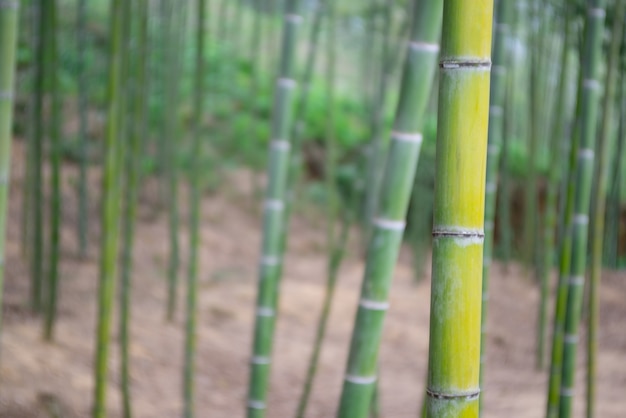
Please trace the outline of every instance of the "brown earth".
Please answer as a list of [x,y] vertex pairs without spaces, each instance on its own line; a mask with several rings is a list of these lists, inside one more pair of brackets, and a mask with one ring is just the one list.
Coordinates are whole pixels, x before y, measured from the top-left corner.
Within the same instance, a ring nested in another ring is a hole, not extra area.
[[[23,153],[20,143],[15,148],[7,242],[4,322],[0,376],[0,418],[51,417],[53,407],[62,410],[64,418],[88,417],[92,400],[97,278],[97,202],[92,202],[91,247],[86,261],[77,258],[76,225],[75,169],[68,166],[65,174],[61,297],[55,343],[42,343],[41,319],[30,312],[27,306],[29,286],[28,268],[20,251],[21,180]],[[249,174],[237,172],[224,176],[223,187],[203,200],[197,387],[197,417],[243,417],[255,298],[257,263],[260,244],[260,217],[250,197]],[[135,256],[132,335],[132,382],[135,417],[166,418],[181,416],[181,384],[183,349],[183,286],[179,292],[179,306],[174,324],[164,322],[167,253],[167,219],[164,213],[154,211],[156,186],[149,182],[143,192]],[[518,266],[505,267],[496,263],[492,272],[486,384],[484,391],[485,417],[543,417],[547,372],[535,371],[535,328],[538,297],[537,286],[527,279]],[[297,213],[292,224],[281,297],[268,417],[292,418],[300,391],[323,295],[325,278],[324,231],[323,222],[315,210]],[[381,354],[381,394],[382,416],[392,418],[416,417],[423,394],[428,343],[429,267],[424,281],[414,284],[409,251],[404,249],[395,273]],[[349,254],[343,264],[318,374],[308,413],[309,417],[333,417],[337,407],[363,267],[360,257],[357,232],[352,234]],[[626,315],[626,274],[606,272],[603,277],[598,384],[598,418],[626,417],[626,334],[623,322]],[[118,350],[115,344],[111,352],[108,407],[110,417],[120,417]],[[575,416],[584,416],[584,347],[580,354]],[[91,172],[93,196],[99,189],[98,172]],[[182,255],[187,253],[187,233],[180,232]]]

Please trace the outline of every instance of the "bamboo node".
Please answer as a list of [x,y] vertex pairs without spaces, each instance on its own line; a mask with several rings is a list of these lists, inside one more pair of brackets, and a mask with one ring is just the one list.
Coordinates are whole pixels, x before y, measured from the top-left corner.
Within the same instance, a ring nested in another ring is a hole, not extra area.
[[572,334],[566,333],[564,336],[564,343],[569,344],[577,344],[579,340],[579,338],[578,334]]
[[501,116],[503,113],[503,109],[501,106],[495,105],[491,105],[489,108],[489,112],[491,116]]
[[573,223],[577,225],[587,225],[589,222],[589,216],[586,214],[575,214],[573,217]]
[[404,231],[405,226],[405,222],[401,220],[393,220],[381,218],[376,218],[373,220],[373,224],[380,229],[398,231]]
[[[484,267],[488,267],[492,264],[492,260],[491,257],[485,256],[483,259],[483,265]],[[484,295],[483,296],[483,300],[488,300],[489,298],[488,294]]]
[[584,276],[571,276],[568,280],[568,284],[571,286],[580,286],[584,285]]
[[573,397],[574,395],[574,390],[573,388],[569,388],[561,387],[560,391],[560,395],[563,397]]
[[303,17],[297,14],[286,14],[285,16],[285,20],[290,23],[299,24],[303,21]]
[[297,82],[293,79],[289,78],[280,77],[277,81],[278,86],[287,89],[293,89],[297,86]]
[[498,145],[494,144],[489,144],[487,148],[487,154],[490,155],[496,155],[499,153],[500,149],[500,148]]
[[578,158],[582,160],[591,160],[593,159],[595,155],[595,151],[591,148],[581,148],[578,152]]
[[0,9],[13,9],[17,10],[19,6],[19,2],[16,0],[0,0]]
[[495,193],[497,189],[497,183],[494,181],[489,181],[491,182],[487,182],[485,186],[485,192],[491,194],[491,193]]
[[266,317],[271,317],[275,316],[275,310],[269,307],[258,307],[256,312],[257,316]]
[[491,69],[492,72],[497,75],[506,75],[506,67],[502,65],[493,65]]
[[261,265],[266,266],[275,266],[279,264],[280,264],[281,258],[282,257],[269,255],[265,255],[261,257]]
[[282,200],[278,199],[267,199],[264,204],[266,210],[270,210],[281,211],[284,209],[284,203]]
[[439,44],[435,43],[431,43],[416,41],[411,41],[409,44],[409,48],[414,51],[418,51],[425,52],[435,53],[439,52],[440,48]]
[[606,15],[606,12],[604,8],[592,7],[591,6],[588,10],[588,14],[591,18],[592,17],[604,19]]
[[388,310],[389,306],[389,303],[385,301],[378,301],[366,299],[361,299],[359,302],[359,306],[360,306],[365,309],[371,310],[384,311]]
[[375,383],[377,379],[377,376],[359,376],[347,374],[345,376],[345,380],[351,383],[361,385],[366,385]]
[[1,173],[0,174],[0,185],[5,185],[9,183],[9,175],[7,172],[3,172]]
[[9,91],[0,91],[0,100],[5,101],[12,101],[14,96],[12,91],[8,90]]
[[445,227],[434,227],[431,235],[435,238],[443,238],[447,237],[454,238],[471,238],[475,239],[477,238],[481,239],[481,243],[484,237],[484,233],[483,229],[464,228],[460,227],[447,226]]
[[480,389],[474,392],[468,393],[457,393],[459,394],[451,393],[443,393],[435,391],[427,387],[426,392],[427,396],[435,399],[444,400],[457,400],[459,399],[467,401],[473,401],[478,399],[480,395]]
[[253,356],[251,359],[251,363],[255,365],[266,365],[271,363],[271,359],[269,357],[265,356]]
[[585,79],[583,82],[583,87],[587,89],[594,90],[600,90],[601,88],[601,84],[598,80],[594,79]]
[[494,227],[494,222],[491,220],[488,220],[484,221],[484,229],[487,230],[492,230]]
[[392,139],[393,139],[397,141],[407,142],[411,142],[419,144],[421,144],[423,140],[423,135],[420,133],[411,133],[395,131],[392,131],[391,135]]
[[491,66],[491,60],[487,59],[464,59],[460,60],[450,59],[441,60],[439,65],[442,70],[468,69],[485,70],[490,70]]
[[250,399],[248,401],[248,407],[252,409],[266,409],[266,405],[264,402],[256,400]]
[[290,147],[290,145],[289,141],[285,140],[272,140],[270,144],[271,148],[280,151],[285,152],[289,151]]

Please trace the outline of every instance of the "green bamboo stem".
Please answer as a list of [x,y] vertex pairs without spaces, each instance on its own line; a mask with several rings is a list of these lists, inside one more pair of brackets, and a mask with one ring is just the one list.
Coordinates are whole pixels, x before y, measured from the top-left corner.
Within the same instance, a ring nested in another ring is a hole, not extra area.
[[31,295],[30,300],[32,308],[36,312],[41,311],[43,277],[44,271],[44,254],[43,183],[43,168],[44,115],[45,75],[45,45],[43,34],[45,18],[42,12],[45,0],[39,0],[39,4],[37,16],[38,20],[38,32],[36,54],[36,62],[35,85],[36,96],[34,106],[35,125],[34,130],[33,159],[33,208],[32,212],[33,218],[33,250],[31,254]]
[[[569,153],[564,184],[564,201],[561,206],[559,258],[559,273],[556,292],[556,298],[553,321],[554,320],[551,353],[550,374],[549,378],[546,414],[547,418],[554,418],[558,416],[559,402],[559,395],[563,357],[564,326],[568,293],[568,283],[570,272],[572,255],[573,233],[572,221],[574,214],[574,210],[576,179],[576,169],[578,161],[578,153],[580,138],[580,123],[577,123],[570,141],[565,140],[563,144],[569,144],[568,149]],[[580,119],[583,87],[582,89],[582,72],[579,72],[575,117],[576,122]]]
[[284,241],[283,234],[287,227],[285,218],[286,194],[291,142],[292,117],[296,84],[294,77],[294,67],[298,28],[301,22],[299,11],[299,0],[286,0],[280,64],[275,94],[268,168],[269,179],[264,206],[264,220],[254,338],[250,373],[247,412],[248,418],[260,418],[265,416],[269,382],[272,344],[279,291],[279,285],[282,272],[282,259],[284,252]]
[[577,183],[573,225],[572,261],[568,286],[564,334],[562,375],[559,405],[559,418],[567,418],[571,417],[578,336],[578,331],[582,304],[586,265],[587,238],[594,154],[594,146],[599,106],[598,102],[601,86],[599,78],[599,63],[602,50],[602,41],[604,26],[605,12],[603,0],[589,0],[585,28],[585,54],[582,70],[582,113],[580,147],[578,151]]
[[479,410],[480,385],[479,381],[481,340],[480,324],[481,312],[481,288],[485,209],[485,179],[487,147],[491,56],[492,12],[493,4],[491,0],[470,1],[466,0],[446,0],[444,4],[437,147],[436,158],[436,184],[434,209],[429,361],[427,393],[427,415],[432,418],[478,416]]
[[550,156],[555,162],[550,165],[548,176],[546,196],[545,224],[543,234],[544,249],[540,275],[541,295],[539,310],[537,333],[536,365],[538,369],[543,369],[545,365],[545,341],[547,329],[547,316],[549,293],[550,274],[554,263],[556,245],[555,238],[557,223],[557,204],[560,179],[562,172],[562,166],[556,163],[560,154],[560,150],[564,136],[566,117],[566,103],[568,96],[567,91],[571,68],[568,64],[569,46],[572,31],[570,21],[569,6],[565,4],[565,13],[564,17],[560,63],[560,76],[556,94],[558,96],[551,127]]
[[[503,124],[507,83],[507,55],[506,46],[511,28],[510,24],[511,2],[504,0],[499,0],[494,22],[495,30],[495,39],[493,55],[493,66],[491,74],[491,93],[490,102],[485,194],[484,243],[482,278],[481,346],[480,363],[480,386],[483,387],[486,354],[487,318],[487,309],[489,297],[489,273],[492,259],[497,192],[499,177],[500,157],[503,138]],[[480,410],[482,416],[482,396],[480,402]]]
[[183,417],[192,418],[194,414],[195,386],[195,372],[197,337],[196,333],[197,323],[198,261],[198,249],[200,240],[201,178],[202,174],[201,167],[202,136],[201,129],[201,121],[203,114],[204,103],[205,49],[205,38],[206,0],[199,0],[197,4],[196,53],[194,89],[194,102],[192,156],[191,198],[190,205],[190,247],[188,271],[186,314],[185,353],[184,361],[183,386],[184,409]]
[[373,221],[373,231],[369,240],[365,273],[361,290],[361,295],[351,342],[346,374],[344,380],[338,415],[341,418],[366,418],[370,410],[372,395],[377,380],[378,350],[382,333],[389,289],[403,234],[406,215],[422,140],[421,128],[423,116],[427,103],[439,48],[438,41],[441,29],[442,1],[414,1],[411,35],[403,71],[400,97],[397,108],[388,156],[386,160],[378,206],[377,216]]
[[120,100],[122,80],[123,21],[124,2],[120,0],[111,0],[110,31],[111,36],[110,51],[109,74],[107,93],[107,118],[105,142],[105,153],[103,183],[103,208],[101,222],[101,250],[99,271],[100,281],[99,285],[97,337],[95,365],[95,389],[93,413],[93,418],[106,418],[106,396],[108,383],[107,374],[111,321],[117,264],[119,230],[118,225],[120,214],[119,202],[121,197],[120,170],[120,158],[119,121],[121,110]]
[[79,198],[78,217],[78,232],[79,252],[82,257],[86,256],[88,241],[88,203],[89,199],[87,185],[88,181],[87,177],[88,157],[87,114],[88,108],[86,67],[85,52],[87,47],[85,26],[86,22],[86,0],[78,0],[76,29],[77,33],[77,63],[79,124],[78,131],[80,147],[79,184],[78,185]]
[[57,0],[50,0],[45,2],[41,10],[45,21],[45,25],[42,33],[47,44],[46,70],[47,76],[47,86],[51,101],[50,124],[50,155],[51,177],[50,187],[51,191],[50,212],[49,259],[47,283],[47,302],[45,307],[46,311],[43,334],[45,341],[53,340],[54,325],[56,317],[59,269],[60,243],[61,199],[61,163],[62,153],[60,115],[61,105],[58,88],[57,47]]
[[586,414],[587,418],[594,418],[596,409],[596,391],[598,347],[599,309],[600,305],[599,294],[602,266],[603,239],[605,224],[605,215],[608,177],[609,155],[614,150],[613,139],[613,110],[615,102],[615,93],[620,51],[624,34],[624,19],[626,7],[625,0],[619,0],[614,4],[612,35],[608,58],[606,81],[602,110],[602,120],[598,146],[598,158],[593,186],[593,194],[592,198],[594,215],[591,242],[591,246],[589,294],[589,310],[587,344],[587,375]]
[[19,17],[18,8],[19,2],[3,0],[0,4],[0,57],[2,57],[0,67],[0,337],[2,333],[2,306],[5,258],[6,222],[7,218],[12,136],[15,72]]
[[167,171],[168,196],[169,204],[168,218],[169,238],[169,247],[170,251],[167,270],[168,286],[166,319],[172,322],[177,307],[180,260],[179,239],[178,233],[179,229],[179,213],[178,194],[179,171],[177,163],[175,138],[178,138],[178,119],[180,88],[179,79],[182,72],[180,63],[182,59],[180,55],[181,39],[179,37],[183,30],[182,25],[183,10],[174,2],[169,3],[169,26],[166,55],[168,60],[166,96],[172,108],[166,116],[166,147],[168,156]]
[[146,88],[147,64],[146,57],[148,29],[148,0],[137,0],[132,4],[137,8],[132,12],[137,14],[137,42],[136,51],[128,50],[135,58],[133,65],[129,69],[129,76],[134,84],[128,99],[130,104],[128,110],[133,119],[127,122],[129,145],[125,160],[126,168],[126,173],[123,221],[123,236],[121,268],[120,317],[120,387],[122,395],[122,406],[124,418],[132,418],[132,397],[130,381],[130,332],[131,310],[132,282],[134,235],[137,213],[138,189],[140,181],[140,161],[142,149],[142,142],[147,132],[146,95]]
[[372,220],[376,212],[376,206],[379,192],[383,166],[384,162],[383,138],[383,134],[385,110],[385,101],[387,94],[387,89],[390,78],[391,64],[393,61],[390,56],[391,12],[391,5],[385,5],[384,9],[383,38],[381,44],[381,56],[383,62],[378,83],[378,87],[373,97],[372,104],[372,111],[370,116],[371,124],[371,132],[372,138],[367,147],[367,160],[366,183],[368,186],[365,192],[365,212],[364,217],[366,242],[371,233],[372,227]]

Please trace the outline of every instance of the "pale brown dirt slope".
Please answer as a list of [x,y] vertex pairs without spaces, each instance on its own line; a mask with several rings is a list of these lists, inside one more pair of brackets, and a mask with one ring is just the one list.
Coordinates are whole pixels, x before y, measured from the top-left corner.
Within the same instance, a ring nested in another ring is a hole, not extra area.
[[[14,164],[15,178],[11,192],[7,255],[6,291],[0,379],[0,418],[48,417],[42,398],[52,394],[67,418],[89,417],[93,386],[92,367],[95,327],[97,276],[97,231],[92,231],[90,256],[84,262],[77,259],[75,238],[76,198],[71,185],[76,174],[70,166],[66,175],[61,296],[56,341],[52,345],[41,341],[41,321],[27,310],[29,274],[19,249],[20,165]],[[247,174],[238,173],[226,176],[222,190],[203,200],[197,388],[197,417],[243,417],[256,287],[257,262],[260,243],[260,218],[251,205]],[[180,416],[184,288],[180,289],[178,310],[174,324],[164,323],[165,273],[168,252],[165,214],[154,214],[154,184],[149,184],[144,193],[138,228],[134,282],[132,338],[132,384],[136,417],[167,418]],[[485,396],[486,418],[543,417],[546,373],[534,370],[534,353],[537,289],[515,265],[507,271],[498,263],[493,267]],[[268,416],[275,418],[292,418],[299,395],[324,290],[324,226],[316,214],[299,214],[293,220],[282,288]],[[408,252],[405,248],[396,271],[381,353],[382,416],[392,418],[415,417],[422,399],[428,342],[429,277],[415,286]],[[308,417],[333,417],[337,406],[363,265],[359,258],[358,237],[354,233],[341,274]],[[605,273],[603,286],[598,394],[598,418],[626,417],[626,334],[623,321],[626,316],[626,274]],[[112,346],[109,393],[109,417],[120,417],[118,349]],[[575,417],[583,417],[584,372],[579,372]],[[187,234],[180,232],[183,255],[187,248]],[[92,202],[92,225],[96,225],[97,203]],[[14,161],[22,161],[22,149],[17,145]],[[94,171],[92,193],[99,189],[99,181]],[[584,352],[580,355],[580,368],[584,367]]]

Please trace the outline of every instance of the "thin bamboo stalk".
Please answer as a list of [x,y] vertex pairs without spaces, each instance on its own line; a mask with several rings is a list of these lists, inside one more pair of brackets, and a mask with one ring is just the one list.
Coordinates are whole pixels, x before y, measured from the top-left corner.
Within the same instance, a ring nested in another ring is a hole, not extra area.
[[605,13],[605,4],[603,0],[588,0],[585,30],[585,54],[582,70],[582,113],[580,147],[578,151],[578,164],[576,176],[577,182],[573,226],[572,260],[568,286],[563,345],[563,360],[559,407],[559,418],[567,418],[571,417],[578,336],[585,277],[587,241],[590,202],[596,132],[601,84],[599,80],[599,64],[602,48]]
[[194,89],[194,110],[193,121],[192,164],[190,215],[190,249],[188,271],[186,314],[185,352],[183,382],[184,411],[182,415],[186,418],[192,418],[194,414],[195,386],[195,372],[197,337],[196,332],[197,325],[198,259],[198,250],[200,239],[201,173],[201,159],[202,143],[201,122],[204,106],[205,52],[206,20],[206,0],[199,0],[197,4],[196,39],[196,53]]
[[[599,310],[600,303],[599,296],[599,290],[602,268],[603,237],[605,225],[605,216],[608,176],[609,156],[614,150],[613,119],[613,110],[615,102],[615,92],[621,47],[624,35],[624,20],[626,8],[626,1],[619,0],[614,4],[612,35],[608,58],[605,90],[602,109],[602,121],[598,147],[598,160],[596,166],[596,174],[594,179],[592,200],[595,213],[591,239],[591,262],[589,289],[589,311],[587,341],[587,379],[586,414],[587,418],[594,418],[596,409],[596,390],[598,346]],[[623,84],[623,72],[620,78]]]
[[78,131],[80,147],[80,157],[78,191],[79,197],[78,214],[78,231],[77,229],[80,256],[85,257],[87,252],[89,227],[88,216],[88,210],[89,194],[87,186],[88,182],[88,135],[87,137],[88,86],[86,74],[86,63],[85,54],[87,46],[87,38],[85,29],[87,13],[86,8],[86,0],[78,0],[76,28],[77,34],[77,67],[79,124]]
[[[511,1],[501,0],[498,3],[495,18],[495,38],[493,56],[493,66],[491,74],[491,92],[489,114],[488,141],[485,192],[484,243],[483,256],[482,281],[481,345],[480,352],[480,385],[483,389],[485,361],[486,357],[487,318],[487,311],[489,296],[489,275],[493,252],[495,216],[499,177],[500,159],[503,137],[506,91],[508,82],[507,75],[507,68],[508,54],[506,48],[511,28],[510,23]],[[480,412],[482,416],[482,396],[480,402]]]
[[[541,297],[537,333],[536,366],[543,370],[545,362],[545,343],[547,324],[547,312],[548,306],[550,274],[553,267],[555,255],[555,235],[557,224],[557,201],[562,168],[560,164],[554,163],[550,165],[547,182],[545,224],[543,238],[544,245],[543,258],[540,275],[541,289]],[[567,119],[566,114],[566,103],[568,96],[567,91],[571,68],[568,64],[569,47],[571,35],[571,20],[568,3],[563,5],[566,8],[563,23],[562,45],[560,61],[560,76],[557,91],[558,96],[551,128],[550,156],[556,161],[560,154],[560,150],[564,136],[564,130]]]
[[8,199],[10,172],[13,114],[16,55],[17,47],[19,14],[18,9],[19,1],[2,1],[0,5],[0,55],[1,59],[0,70],[0,337],[2,333],[2,309],[5,256],[6,224],[8,205]]
[[383,328],[383,323],[388,304],[387,300],[393,272],[404,230],[407,211],[422,140],[421,125],[429,94],[439,48],[438,41],[441,29],[442,1],[413,1],[412,29],[402,76],[400,98],[398,102],[390,146],[385,166],[377,214],[373,222],[374,227],[368,245],[366,267],[356,319],[351,341],[350,350],[338,414],[339,418],[366,418],[370,411],[372,395],[377,379],[378,351]]
[[98,303],[99,309],[98,314],[96,354],[95,362],[95,388],[93,414],[93,418],[106,418],[107,374],[111,321],[117,264],[121,189],[120,178],[120,157],[119,122],[121,110],[120,99],[122,82],[123,58],[121,53],[123,49],[123,40],[124,2],[120,0],[111,0],[110,31],[111,37],[110,50],[109,75],[107,91],[107,120],[105,142],[105,153],[103,183],[103,208],[101,222],[101,250],[99,272],[100,277]]
[[439,104],[435,199],[434,206],[430,338],[427,395],[427,415],[432,418],[478,416],[480,388],[479,382],[480,360],[481,277],[484,233],[485,178],[487,147],[493,0],[445,0],[444,9]]
[[45,25],[42,33],[47,44],[46,65],[47,85],[51,103],[50,116],[50,155],[51,177],[50,188],[51,192],[50,209],[49,261],[47,279],[47,300],[43,334],[45,341],[53,340],[54,325],[56,317],[59,272],[61,205],[61,160],[62,156],[61,131],[61,103],[58,88],[57,47],[57,0],[50,0],[45,2],[42,12],[45,20]]
[[35,125],[34,132],[33,157],[33,219],[33,250],[31,254],[31,295],[30,300],[32,308],[36,312],[41,311],[42,293],[42,286],[44,270],[44,249],[43,188],[43,154],[44,120],[45,70],[45,45],[43,34],[45,18],[42,12],[45,0],[39,0],[37,17],[38,35],[37,40],[35,86],[36,96],[34,106]]
[[292,122],[296,83],[294,79],[294,67],[298,28],[302,20],[299,14],[299,0],[287,0],[285,7],[280,64],[275,94],[268,167],[269,181],[266,192],[264,207],[264,220],[254,338],[250,372],[247,414],[248,418],[260,418],[265,416],[276,311],[278,303],[279,285],[282,272],[282,259],[284,252],[284,232],[287,227],[285,215],[287,180],[289,168]]

